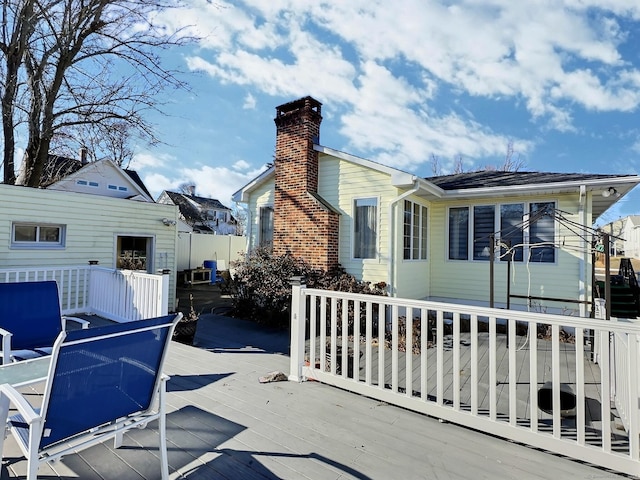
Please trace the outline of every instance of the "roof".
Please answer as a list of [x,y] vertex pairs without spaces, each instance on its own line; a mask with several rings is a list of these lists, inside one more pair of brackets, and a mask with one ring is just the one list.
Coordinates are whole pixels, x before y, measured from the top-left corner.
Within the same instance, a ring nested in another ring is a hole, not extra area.
[[70,158],[57,155],[49,154],[41,176],[40,186],[44,188],[76,172],[83,166],[80,160]]
[[448,175],[429,177],[424,179],[438,186],[444,190],[462,190],[476,188],[499,187],[540,184],[547,184],[573,182],[580,182],[594,180],[605,180],[618,177],[628,177],[628,175],[616,175],[568,173],[532,172],[510,171],[479,171],[475,172],[468,172]]
[[225,210],[229,211],[232,210],[219,201],[220,200],[175,192],[166,191],[164,192],[179,209],[181,214],[188,223],[202,222],[203,219],[201,213],[204,210]]
[[132,181],[142,189],[149,197],[149,198],[153,198],[152,197],[151,193],[147,190],[146,186],[136,171],[128,169],[123,169],[124,172],[130,177]]

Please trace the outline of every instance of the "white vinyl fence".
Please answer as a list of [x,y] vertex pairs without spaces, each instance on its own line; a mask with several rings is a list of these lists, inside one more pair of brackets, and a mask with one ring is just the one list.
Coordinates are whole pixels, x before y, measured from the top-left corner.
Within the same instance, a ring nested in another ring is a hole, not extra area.
[[0,269],[0,282],[19,282],[53,280],[57,281],[60,298],[62,314],[67,315],[82,313],[96,314],[118,322],[124,322],[166,315],[168,311],[169,285],[169,276],[135,271],[117,270],[96,266],[69,266],[67,267],[56,267]]
[[246,251],[247,245],[247,237],[230,235],[217,235],[186,232],[179,232],[176,248],[177,266],[178,271],[194,269],[202,265],[205,261],[210,260],[217,261],[219,266],[218,270],[225,270],[229,268],[232,261],[241,259]]
[[[293,284],[290,381],[312,379],[458,424],[632,475],[640,475],[638,408],[638,338],[640,327],[629,323],[496,309],[312,289]],[[611,394],[617,398],[616,403],[624,406],[627,430],[617,429],[614,420],[620,413],[611,406]],[[610,342],[610,337],[633,338],[624,349]],[[592,362],[594,338],[600,342],[599,364]]]

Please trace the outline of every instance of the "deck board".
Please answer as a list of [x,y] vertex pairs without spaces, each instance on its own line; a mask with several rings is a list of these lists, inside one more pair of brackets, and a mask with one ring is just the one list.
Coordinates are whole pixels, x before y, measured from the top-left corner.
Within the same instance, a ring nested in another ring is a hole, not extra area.
[[[284,332],[261,332],[255,325],[215,315],[202,315],[198,329],[197,342],[201,349],[172,342],[164,371],[172,377],[168,385],[168,435],[171,478],[208,479],[354,479],[429,478],[457,479],[480,478],[625,478],[614,473],[490,436],[315,382],[295,383],[291,382],[259,383],[258,378],[272,371],[288,372],[287,338]],[[70,455],[51,467],[42,467],[41,474],[46,478],[118,479],[159,478],[155,423],[125,436],[125,448],[114,450],[110,444],[96,446],[78,455]],[[25,473],[26,463],[18,458],[15,443],[10,436],[5,447],[9,458],[2,468],[2,478],[18,478]],[[467,355],[460,369],[471,374]],[[436,368],[435,357],[429,357],[429,369]],[[414,372],[420,373],[419,363],[413,361]],[[414,389],[419,386],[414,373]],[[523,368],[521,375],[528,375],[528,370]],[[428,389],[436,389],[432,381]]]

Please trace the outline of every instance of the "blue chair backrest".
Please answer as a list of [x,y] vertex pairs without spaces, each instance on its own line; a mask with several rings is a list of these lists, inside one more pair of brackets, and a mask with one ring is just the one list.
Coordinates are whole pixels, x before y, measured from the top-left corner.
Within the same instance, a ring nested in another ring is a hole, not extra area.
[[45,421],[40,449],[59,441],[114,420],[147,410],[153,406],[151,402],[158,387],[164,355],[169,342],[175,315],[161,317],[94,328],[65,332],[62,343],[58,342],[54,348],[48,385],[43,410]]
[[40,347],[51,347],[62,329],[62,325],[57,283],[53,280],[50,281],[4,283],[0,283],[0,326],[12,333],[11,345],[13,350],[32,349]]

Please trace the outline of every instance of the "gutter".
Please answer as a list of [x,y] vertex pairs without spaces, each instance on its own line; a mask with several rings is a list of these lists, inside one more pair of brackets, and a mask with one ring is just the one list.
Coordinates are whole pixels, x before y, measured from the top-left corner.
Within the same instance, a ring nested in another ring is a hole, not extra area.
[[398,202],[419,191],[420,189],[416,181],[417,177],[413,177],[414,185],[412,189],[404,193],[389,202],[389,243],[388,280],[389,287],[394,290],[389,292],[391,296],[396,297],[395,293],[396,289],[395,284],[393,281],[394,264],[395,256],[395,244],[394,240],[396,231],[396,222],[394,216],[394,208]]

